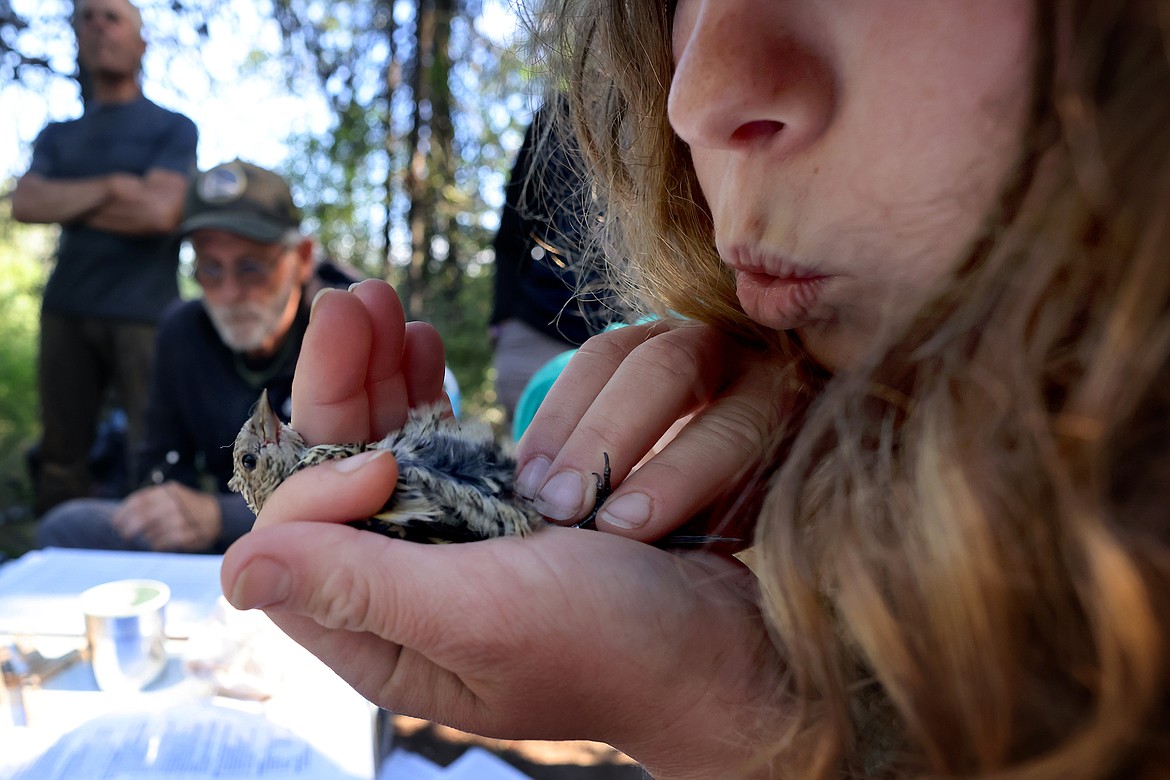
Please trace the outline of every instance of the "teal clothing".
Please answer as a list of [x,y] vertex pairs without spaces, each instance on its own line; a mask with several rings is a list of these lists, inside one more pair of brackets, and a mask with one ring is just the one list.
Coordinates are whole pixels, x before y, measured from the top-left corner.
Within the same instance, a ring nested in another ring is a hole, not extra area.
[[546,363],[531,377],[518,402],[514,413],[512,434],[514,441],[519,441],[532,420],[537,410],[561,373],[576,353],[576,349],[569,349]]
[[[576,353],[577,349],[570,349],[558,355],[546,363],[532,376],[522,393],[514,414],[512,435],[514,441],[519,441],[531,422],[537,410],[566,366]],[[612,323],[606,328],[605,332],[619,328],[626,327],[626,323]],[[647,316],[639,319],[636,324],[643,324],[657,318],[653,316]]]

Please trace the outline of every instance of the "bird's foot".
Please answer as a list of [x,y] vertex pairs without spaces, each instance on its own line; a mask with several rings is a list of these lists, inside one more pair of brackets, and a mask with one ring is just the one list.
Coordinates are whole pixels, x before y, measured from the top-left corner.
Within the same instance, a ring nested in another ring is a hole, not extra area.
[[595,518],[601,506],[612,492],[611,477],[611,468],[608,453],[603,452],[604,465],[602,473],[593,472],[596,482],[596,491],[594,507],[588,516],[577,523],[572,525],[577,528],[595,528]]

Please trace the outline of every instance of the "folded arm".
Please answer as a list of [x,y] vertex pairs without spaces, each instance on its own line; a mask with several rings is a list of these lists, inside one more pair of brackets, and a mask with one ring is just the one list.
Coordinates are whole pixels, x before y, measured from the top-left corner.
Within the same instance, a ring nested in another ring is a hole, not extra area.
[[98,208],[108,197],[107,176],[81,179],[50,179],[35,173],[27,173],[18,180],[12,195],[12,216],[19,222],[45,224],[60,223],[64,224],[76,221]]
[[13,195],[13,217],[21,222],[66,224],[79,221],[93,228],[126,235],[158,235],[174,230],[180,219],[188,178],[178,173],[162,169],[154,169],[141,177],[120,173],[85,179],[50,179],[35,173],[28,173],[19,180]]

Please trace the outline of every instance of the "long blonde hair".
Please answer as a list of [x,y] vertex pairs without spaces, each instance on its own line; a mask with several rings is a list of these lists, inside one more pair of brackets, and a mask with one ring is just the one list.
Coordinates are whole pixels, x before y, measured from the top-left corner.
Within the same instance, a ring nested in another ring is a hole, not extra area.
[[[833,378],[768,459],[778,470],[768,481],[756,533],[763,611],[790,672],[797,708],[792,727],[765,750],[775,766],[794,777],[929,775],[998,778],[1154,777],[1170,771],[1170,131],[1170,7],[1159,0],[1042,0],[1034,118],[1020,170],[969,259],[929,304],[867,364]],[[557,1],[579,134],[604,199],[608,229],[629,262],[627,274],[639,293],[669,310],[764,339],[740,309],[714,249],[713,228],[684,146],[668,126],[665,104],[671,72],[670,26],[673,4]],[[773,343],[801,361],[799,347],[782,333]]]

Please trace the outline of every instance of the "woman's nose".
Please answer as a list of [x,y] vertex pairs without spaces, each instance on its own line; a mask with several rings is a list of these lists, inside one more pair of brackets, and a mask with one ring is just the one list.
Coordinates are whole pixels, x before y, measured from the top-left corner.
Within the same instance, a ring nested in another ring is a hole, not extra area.
[[677,134],[692,147],[731,149],[777,146],[789,154],[813,142],[827,127],[834,108],[834,86],[830,63],[801,40],[786,18],[788,4],[750,0],[690,0],[679,4],[674,26],[675,69],[669,94],[668,117]]

